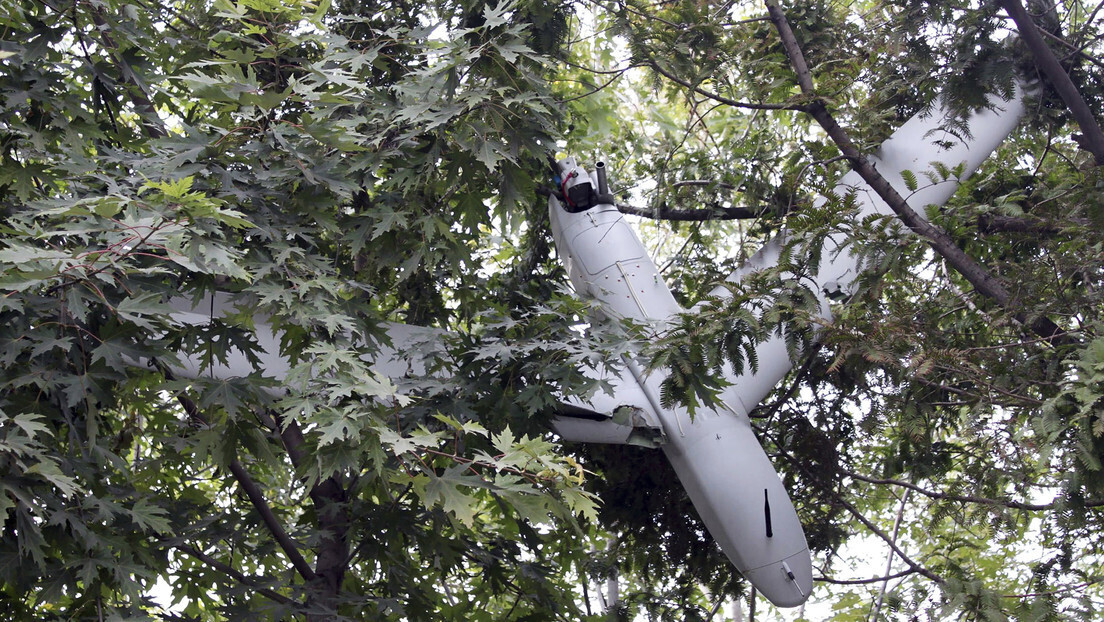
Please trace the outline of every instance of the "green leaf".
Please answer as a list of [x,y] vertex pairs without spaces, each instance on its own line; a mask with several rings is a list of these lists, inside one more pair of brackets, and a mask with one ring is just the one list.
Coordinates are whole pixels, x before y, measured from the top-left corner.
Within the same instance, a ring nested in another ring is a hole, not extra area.
[[148,349],[123,336],[106,338],[91,351],[91,361],[95,363],[101,361],[111,369],[115,371],[124,373],[130,368],[141,364],[150,353]]
[[75,479],[63,473],[54,462],[48,459],[44,459],[34,463],[23,472],[28,475],[38,475],[48,481],[59,489],[62,495],[68,497],[74,495],[78,492],[79,487]]
[[468,469],[467,465],[458,465],[448,470],[440,478],[431,474],[425,486],[423,501],[428,506],[438,504],[445,510],[466,526],[472,526],[481,503],[476,496],[464,492],[461,488],[485,487],[486,483],[475,477],[461,475]]
[[916,175],[910,170],[904,168],[901,172],[901,176],[905,183],[907,189],[911,192],[916,192],[918,188],[918,183]]
[[172,534],[172,528],[168,517],[168,513],[165,509],[152,504],[149,500],[143,498],[136,501],[130,508],[128,514],[143,531],[158,535]]
[[52,434],[46,425],[39,423],[43,416],[35,413],[23,413],[10,418],[3,414],[5,421],[10,421],[19,427],[26,434],[28,438],[34,439],[37,434],[41,432],[48,436]]
[[145,293],[126,297],[114,309],[121,320],[131,322],[144,329],[153,330],[163,325],[164,319],[171,311],[171,307],[166,303],[162,303],[160,293]]

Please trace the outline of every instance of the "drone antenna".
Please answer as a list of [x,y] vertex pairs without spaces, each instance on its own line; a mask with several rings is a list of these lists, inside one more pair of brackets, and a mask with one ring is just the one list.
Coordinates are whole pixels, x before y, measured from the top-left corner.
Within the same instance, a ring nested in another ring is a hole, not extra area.
[[595,163],[595,168],[597,180],[597,191],[599,195],[608,195],[609,192],[606,169],[606,165],[604,161],[600,160]]

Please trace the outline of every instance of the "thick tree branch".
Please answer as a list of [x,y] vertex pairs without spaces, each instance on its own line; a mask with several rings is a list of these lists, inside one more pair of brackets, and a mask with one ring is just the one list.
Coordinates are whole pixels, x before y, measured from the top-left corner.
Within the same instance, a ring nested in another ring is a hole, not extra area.
[[[349,518],[346,506],[348,490],[332,475],[311,487],[308,494],[314,504],[319,526],[323,533],[316,554],[315,572],[328,594],[333,597],[339,593],[350,558],[348,540]],[[280,438],[293,465],[298,469],[306,459],[303,449],[305,440],[298,422],[281,420],[279,416],[273,416],[280,430]]]
[[[294,567],[306,581],[320,583],[327,597],[336,596],[340,591],[350,558],[348,540],[349,517],[346,509],[347,491],[333,475],[314,485],[308,492],[315,509],[322,536],[316,552],[316,568],[312,570],[298,550],[297,546],[283,528],[265,500],[261,491],[238,460],[234,459],[230,464],[231,472]],[[306,460],[303,448],[305,440],[300,427],[296,421],[284,422],[278,415],[272,414],[272,421],[278,429],[281,441],[294,467],[299,468]],[[206,426],[208,422],[196,404],[185,395],[178,394],[176,398],[191,418]],[[172,373],[162,367],[161,372],[171,379]]]
[[673,209],[664,205],[656,209],[621,204],[617,204],[617,209],[623,213],[640,216],[657,220],[682,221],[699,221],[722,220],[751,219],[760,217],[764,213],[747,207],[726,207],[715,205],[701,209]]
[[173,546],[178,550],[200,561],[215,570],[224,574],[245,586],[253,588],[260,594],[278,603],[293,606],[301,606],[298,602],[267,588],[261,587],[262,583],[275,583],[271,581],[265,581],[261,579],[247,576],[232,567],[217,560],[186,544],[181,544]]
[[1104,134],[1086,102],[1056,56],[1043,39],[1038,28],[1019,0],[997,0],[1016,24],[1021,38],[1031,52],[1037,68],[1047,79],[1064,102],[1081,129],[1084,137],[1079,143],[1093,155],[1097,165],[1104,165]]
[[[616,204],[617,209],[622,213],[660,220],[697,222],[715,220],[730,220],[759,218],[764,215],[764,211],[749,207],[729,207],[713,204],[706,208],[698,209],[673,209],[663,205],[657,209],[623,204]],[[548,187],[538,187],[536,193],[541,196],[555,195],[556,191]]]
[[[307,581],[313,583],[319,578],[300,553],[296,544],[285,531],[258,487],[240,462],[236,458],[231,461],[229,466],[231,473],[258,513],[262,520],[297,572]],[[209,425],[198,406],[188,396],[177,393],[177,400],[192,419],[204,425]],[[168,370],[161,369],[168,379],[172,377]]]
[[[618,210],[625,213],[658,220],[681,221],[696,221],[751,219],[758,218],[764,214],[764,210],[750,207],[727,207],[712,201],[705,207],[698,209],[682,209],[670,208],[665,202],[657,208],[640,207],[622,204],[617,205]],[[670,190],[676,190],[682,188],[717,188],[725,190],[736,190],[731,184],[709,180],[683,180],[670,185]]]
[[1018,303],[1001,282],[963,251],[945,231],[929,222],[914,211],[892,185],[878,172],[865,155],[860,152],[848,135],[833,117],[822,100],[816,98],[810,72],[796,39],[782,11],[774,0],[766,0],[769,15],[779,33],[785,50],[798,76],[798,81],[804,95],[812,99],[811,103],[803,107],[821,126],[849,161],[852,168],[889,207],[908,228],[925,239],[934,249],[982,295],[991,299],[1013,314],[1015,318],[1039,335],[1052,342],[1061,342],[1069,338],[1062,329],[1045,317],[1032,318],[1017,309]]
[[786,54],[794,70],[802,94],[808,97],[815,97],[815,90],[810,71],[800,46],[783,12],[775,0],[765,0],[766,5],[770,19],[778,32]]
[[293,566],[306,581],[311,582],[316,580],[317,576],[304,559],[298,549],[296,544],[283,528],[281,524],[264,497],[263,493],[238,459],[233,459],[229,465],[229,469],[275,539],[288,557]]

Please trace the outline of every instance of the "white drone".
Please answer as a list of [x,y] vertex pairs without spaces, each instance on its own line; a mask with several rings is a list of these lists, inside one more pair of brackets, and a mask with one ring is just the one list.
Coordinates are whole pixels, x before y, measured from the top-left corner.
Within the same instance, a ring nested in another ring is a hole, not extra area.
[[[684,408],[663,408],[658,395],[664,372],[645,373],[633,360],[624,360],[621,374],[602,372],[614,391],[583,399],[570,395],[560,396],[567,413],[554,419],[554,429],[566,441],[625,444],[648,438],[663,450],[710,533],[736,567],[761,594],[780,607],[797,607],[810,596],[813,580],[810,554],[796,509],[754,434],[747,415],[793,367],[783,339],[777,336],[756,344],[758,368],[728,375],[722,409],[699,409],[691,420]],[[570,156],[558,163],[562,195],[548,198],[555,245],[578,295],[594,299],[609,319],[627,318],[662,329],[664,323],[687,311],[678,305],[642,243],[610,197],[602,161],[589,174]],[[1020,90],[1009,100],[997,99],[967,120],[968,136],[945,132],[948,111],[938,105],[906,122],[870,158],[880,172],[921,214],[924,206],[945,204],[958,187],[960,179],[938,180],[911,192],[905,180],[940,163],[967,176],[1013,131],[1025,109]],[[272,327],[258,320],[255,331],[261,364],[255,366],[242,352],[232,351],[225,362],[203,366],[197,357],[187,358],[174,371],[184,377],[235,378],[259,372],[280,382],[290,367]],[[845,235],[831,235],[821,251],[818,273],[812,278],[823,318],[830,318],[829,301],[846,296],[859,271],[858,261],[845,247]],[[440,330],[391,324],[388,331],[395,348],[381,350],[374,361],[378,373],[395,378],[423,366],[403,347],[440,337]],[[226,295],[217,294],[197,303],[174,299],[176,321],[200,325],[233,310]],[[852,193],[860,216],[893,213],[854,172],[843,177],[833,192],[841,197]],[[775,238],[726,280],[737,283],[746,275],[777,264],[782,243]],[[711,296],[731,296],[729,289],[720,285]],[[616,416],[628,407],[633,417]]]

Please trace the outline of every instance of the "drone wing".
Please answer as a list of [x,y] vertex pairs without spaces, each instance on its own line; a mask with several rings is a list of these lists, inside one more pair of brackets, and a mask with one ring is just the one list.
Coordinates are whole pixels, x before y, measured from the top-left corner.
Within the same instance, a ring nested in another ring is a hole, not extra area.
[[[564,441],[636,445],[655,447],[664,442],[661,426],[642,389],[625,370],[587,370],[596,379],[611,387],[612,392],[600,392],[588,398],[564,396],[557,416],[552,419],[553,428]],[[285,379],[291,367],[290,361],[281,351],[279,337],[264,317],[253,317],[255,348],[251,357],[239,349],[231,347],[223,359],[204,361],[198,356],[183,356],[170,369],[177,377],[226,379],[246,377],[257,373],[279,382]],[[372,362],[374,371],[401,386],[405,378],[424,376],[433,366],[433,359],[444,352],[444,342],[449,333],[445,330],[388,322],[385,326],[389,344],[381,343]],[[202,326],[240,312],[234,307],[232,295],[220,292],[208,295],[197,301],[182,297],[171,299],[172,318],[182,325]]]

